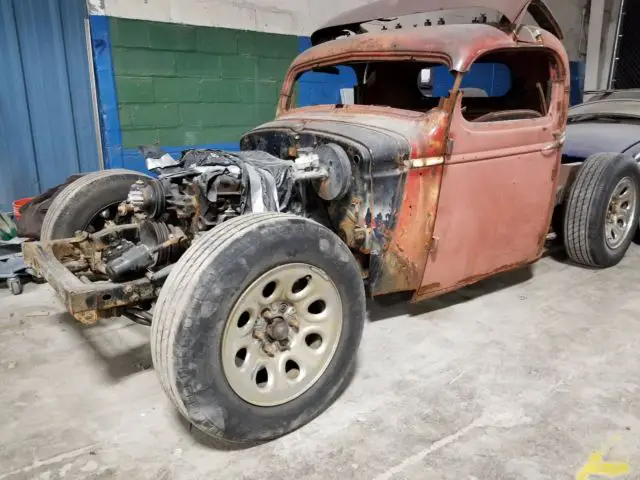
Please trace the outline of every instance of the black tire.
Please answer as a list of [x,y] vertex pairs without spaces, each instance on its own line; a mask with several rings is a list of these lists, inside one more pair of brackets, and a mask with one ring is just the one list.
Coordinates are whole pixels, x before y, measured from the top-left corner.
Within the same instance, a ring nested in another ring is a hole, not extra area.
[[[568,257],[575,263],[594,268],[604,268],[613,266],[619,263],[625,255],[637,229],[631,228],[622,242],[614,250],[608,245],[605,236],[605,219],[609,206],[609,202],[614,189],[623,178],[628,177],[635,185],[636,194],[640,194],[640,170],[635,160],[620,154],[603,153],[593,155],[586,159],[577,175],[564,207],[564,227],[563,238]],[[636,198],[636,209],[633,224],[638,225],[638,218],[640,214],[640,199]]]
[[83,231],[96,216],[105,209],[121,202],[126,199],[132,184],[141,179],[149,178],[148,176],[138,172],[122,169],[111,169],[92,173],[85,175],[71,183],[60,192],[53,201],[44,219],[40,236],[41,240],[50,240],[73,237],[76,231]]
[[[151,348],[153,363],[166,392],[185,418],[200,430],[220,442],[243,447],[277,438],[305,425],[333,403],[346,387],[353,370],[365,320],[365,295],[359,267],[345,244],[332,232],[316,222],[289,214],[266,213],[245,215],[225,222],[206,234],[190,247],[173,269],[160,294],[153,317],[151,336]],[[273,407],[259,407],[245,401],[233,391],[224,374],[220,352],[223,332],[229,315],[239,297],[248,286],[264,273],[279,265],[302,262],[321,268],[333,280],[340,294],[344,316],[336,351],[323,375],[308,390],[289,402]]]

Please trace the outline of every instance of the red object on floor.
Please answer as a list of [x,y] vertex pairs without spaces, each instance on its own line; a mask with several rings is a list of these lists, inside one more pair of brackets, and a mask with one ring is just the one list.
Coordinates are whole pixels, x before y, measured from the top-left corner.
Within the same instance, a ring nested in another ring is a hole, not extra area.
[[34,198],[32,197],[27,197],[29,198],[24,198],[16,200],[13,203],[13,211],[14,217],[15,217],[17,221],[20,217],[20,208],[24,205],[26,204]]

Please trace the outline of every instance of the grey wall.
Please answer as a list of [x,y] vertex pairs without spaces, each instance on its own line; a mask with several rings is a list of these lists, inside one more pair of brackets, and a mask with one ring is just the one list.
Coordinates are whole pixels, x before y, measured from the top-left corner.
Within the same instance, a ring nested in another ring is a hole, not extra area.
[[[229,0],[88,0],[90,11],[95,14],[198,25],[214,26],[297,35],[309,35],[316,27],[339,13],[368,2],[364,0],[251,0],[240,2]],[[582,25],[584,10],[587,0],[549,0],[548,3],[558,18],[566,34],[565,43],[572,60],[579,60],[584,51],[583,29]]]

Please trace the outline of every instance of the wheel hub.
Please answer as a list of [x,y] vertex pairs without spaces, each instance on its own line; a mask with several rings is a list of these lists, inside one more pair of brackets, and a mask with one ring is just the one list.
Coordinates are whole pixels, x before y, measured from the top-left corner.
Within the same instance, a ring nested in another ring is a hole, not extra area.
[[284,342],[288,343],[289,337],[289,326],[283,318],[277,317],[267,328],[267,333],[272,340],[282,343]]
[[288,402],[302,394],[317,382],[328,366],[336,351],[342,328],[342,302],[335,284],[323,271],[306,264],[287,264],[270,270],[246,288],[233,307],[222,337],[222,366],[230,386],[244,401],[261,406],[275,406]]
[[268,355],[272,357],[278,352],[288,350],[293,339],[299,328],[299,323],[295,317],[295,309],[292,305],[283,302],[281,303],[276,303],[263,310],[257,320],[253,329],[253,337],[260,342],[263,351]]
[[625,242],[634,226],[633,223],[636,213],[637,203],[637,193],[635,184],[630,178],[624,177],[616,186],[611,195],[605,219],[605,238],[607,246],[612,249],[616,249]]

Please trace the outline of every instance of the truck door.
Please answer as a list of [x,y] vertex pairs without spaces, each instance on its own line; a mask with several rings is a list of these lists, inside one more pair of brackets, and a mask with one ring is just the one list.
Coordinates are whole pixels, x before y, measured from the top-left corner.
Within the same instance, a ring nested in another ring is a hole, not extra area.
[[414,297],[418,300],[459,288],[496,273],[534,262],[541,255],[555,202],[555,192],[566,118],[568,84],[565,61],[543,48],[526,51],[519,49],[486,55],[479,62],[493,62],[510,71],[509,86],[501,96],[482,95],[469,98],[462,90],[458,97],[450,126],[451,152],[446,159],[431,249],[421,287]]

